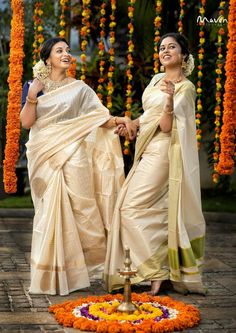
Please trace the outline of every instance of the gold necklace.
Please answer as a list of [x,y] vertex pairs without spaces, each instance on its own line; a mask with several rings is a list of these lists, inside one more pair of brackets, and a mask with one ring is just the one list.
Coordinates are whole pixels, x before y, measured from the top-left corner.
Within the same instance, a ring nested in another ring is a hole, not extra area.
[[176,84],[182,81],[184,78],[182,75],[179,79],[173,80],[168,80],[174,83],[175,84]]
[[55,81],[51,80],[48,76],[44,81],[44,89],[43,89],[46,93],[57,89],[69,83],[69,78],[67,77],[64,79],[60,81]]

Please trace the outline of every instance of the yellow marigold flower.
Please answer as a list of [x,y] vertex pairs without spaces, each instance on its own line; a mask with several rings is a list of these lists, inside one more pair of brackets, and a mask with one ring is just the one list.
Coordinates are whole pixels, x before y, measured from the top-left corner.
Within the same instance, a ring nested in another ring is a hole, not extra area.
[[202,109],[203,109],[201,104],[197,104],[197,109],[198,111],[202,111]]
[[105,9],[101,9],[100,13],[102,13],[100,14],[104,16],[106,13]]
[[202,54],[198,54],[198,57],[201,61],[204,57],[204,55]]
[[41,45],[44,41],[44,38],[43,37],[39,37],[41,38],[38,38],[38,41]]
[[204,74],[200,71],[198,71],[198,77],[202,77],[203,75]]
[[201,88],[197,88],[197,93],[200,94],[202,93],[202,89]]
[[196,137],[198,141],[201,141],[201,137],[202,138],[200,134],[197,134]]
[[109,26],[110,28],[114,28],[116,26],[116,22],[112,21],[114,22],[110,22]]
[[200,120],[198,119],[195,120],[195,121],[198,126],[200,124]]
[[43,31],[43,28],[40,24],[37,29],[39,31]]
[[64,20],[61,20],[59,24],[59,25],[64,27],[66,24]]
[[205,10],[202,6],[199,10],[199,12],[202,16],[205,12]]
[[63,37],[65,36],[65,30],[61,30],[59,33],[60,36]]
[[40,8],[38,11],[38,15],[40,16],[44,13],[43,12]]
[[115,42],[115,38],[114,37],[110,37],[109,40],[111,44],[114,44]]
[[199,42],[200,40],[200,44],[204,44],[205,42],[205,38],[200,38]]
[[113,76],[113,72],[108,72],[108,74],[107,74],[109,78],[112,78]]

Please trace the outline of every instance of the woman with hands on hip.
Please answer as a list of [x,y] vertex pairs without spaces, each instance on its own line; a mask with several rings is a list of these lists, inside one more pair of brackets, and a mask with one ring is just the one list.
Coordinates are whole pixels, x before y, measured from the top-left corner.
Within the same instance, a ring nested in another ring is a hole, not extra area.
[[67,71],[70,65],[71,58],[69,45],[65,39],[56,37],[45,41],[40,51],[40,61],[33,67],[35,79],[31,82],[26,82],[23,88],[21,119],[22,126],[30,130],[29,139],[26,145],[27,149],[28,169],[31,191],[35,212],[33,227],[31,258],[31,275],[30,292],[38,294],[56,294],[65,295],[75,290],[90,286],[90,276],[100,277],[103,271],[106,249],[106,236],[109,230],[111,219],[116,198],[124,179],[122,154],[118,137],[113,133],[118,124],[125,124],[131,140],[135,134],[136,127],[129,119],[121,117],[112,117],[107,109],[102,105],[95,92],[81,80],[76,80],[67,76]]
[[[195,87],[187,78],[194,66],[192,56],[189,51],[187,38],[178,33],[169,33],[161,37],[159,44],[159,59],[166,72],[154,76],[144,92],[142,98],[144,112],[141,117],[133,121],[139,129],[139,135],[136,142],[134,163],[123,185],[118,197],[115,208],[112,225],[109,235],[104,278],[109,291],[122,287],[123,281],[117,274],[117,269],[123,267],[125,247],[130,248],[131,259],[137,271],[137,276],[132,279],[132,284],[150,280],[151,286],[150,294],[154,295],[158,293],[163,280],[170,280],[177,291],[182,292],[195,292],[204,293],[201,274],[204,253],[205,223],[201,208],[199,166],[196,137],[195,118]],[[117,133],[124,135],[128,131],[120,124],[117,129]]]

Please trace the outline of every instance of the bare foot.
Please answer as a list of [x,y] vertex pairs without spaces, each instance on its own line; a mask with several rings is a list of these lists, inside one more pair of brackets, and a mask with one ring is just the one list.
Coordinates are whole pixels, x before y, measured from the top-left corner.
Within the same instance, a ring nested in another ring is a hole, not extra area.
[[160,287],[162,283],[162,281],[160,280],[154,280],[156,281],[151,281],[151,291],[147,293],[150,295],[154,296],[158,294]]

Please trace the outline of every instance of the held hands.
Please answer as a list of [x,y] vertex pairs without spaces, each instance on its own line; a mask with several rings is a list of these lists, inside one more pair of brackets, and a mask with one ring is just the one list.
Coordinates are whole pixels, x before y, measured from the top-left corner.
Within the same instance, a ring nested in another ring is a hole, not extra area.
[[136,137],[137,133],[137,126],[134,121],[127,117],[124,118],[124,122],[119,124],[116,129],[114,133],[120,135],[118,136],[122,136],[129,137],[130,140],[132,140]]

